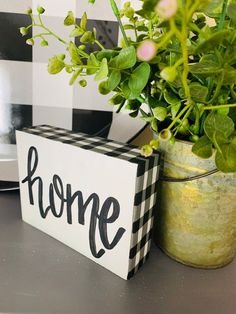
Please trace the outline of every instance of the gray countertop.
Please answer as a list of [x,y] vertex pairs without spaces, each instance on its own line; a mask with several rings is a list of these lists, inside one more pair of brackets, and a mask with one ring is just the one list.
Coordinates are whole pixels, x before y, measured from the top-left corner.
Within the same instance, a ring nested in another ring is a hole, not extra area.
[[125,281],[101,267],[64,245],[21,221],[19,194],[15,192],[5,192],[0,194],[0,313],[48,313],[111,314],[115,313],[124,314],[144,314],[148,313],[167,314],[236,314],[236,260],[228,266],[218,270],[204,270],[194,269],[180,264],[166,257],[156,246],[152,247],[150,259],[134,278],[129,281]]

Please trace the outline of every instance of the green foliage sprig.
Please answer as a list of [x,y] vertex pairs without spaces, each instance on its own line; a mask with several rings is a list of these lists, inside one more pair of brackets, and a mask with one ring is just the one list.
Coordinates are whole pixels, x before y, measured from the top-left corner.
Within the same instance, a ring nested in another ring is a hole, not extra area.
[[[48,69],[49,73],[56,74],[64,70],[71,74],[70,85],[78,81],[84,88],[87,84],[85,77],[94,74],[95,80],[99,81],[99,92],[104,95],[112,93],[110,104],[117,106],[117,113],[123,108],[129,111],[130,116],[134,118],[139,117],[149,123],[152,130],[158,134],[158,138],[142,148],[142,154],[147,156],[151,154],[153,150],[158,148],[159,141],[167,141],[174,143],[176,138],[194,142],[192,152],[203,158],[209,158],[215,153],[215,159],[218,169],[224,172],[236,172],[236,133],[235,129],[236,119],[236,4],[235,0],[212,1],[204,0],[141,0],[141,10],[134,10],[130,2],[126,2],[120,11],[117,6],[115,0],[110,0],[111,6],[118,21],[123,36],[121,45],[110,49],[104,48],[97,38],[96,29],[88,29],[86,12],[77,25],[73,12],[69,12],[64,21],[64,25],[71,28],[70,39],[64,40],[46,26],[41,19],[45,9],[39,6],[35,17],[30,8],[26,12],[31,16],[32,24],[26,27],[21,27],[20,31],[23,36],[27,35],[30,28],[35,27],[42,29],[40,33],[26,40],[28,44],[33,45],[36,40],[40,40],[43,47],[48,45],[47,37],[53,36],[65,46],[65,53],[56,55],[49,60]],[[86,47],[94,44],[94,53],[88,53]],[[75,45],[74,38],[78,39],[79,45]],[[207,23],[210,17],[211,24]],[[90,0],[91,4],[96,0]]]

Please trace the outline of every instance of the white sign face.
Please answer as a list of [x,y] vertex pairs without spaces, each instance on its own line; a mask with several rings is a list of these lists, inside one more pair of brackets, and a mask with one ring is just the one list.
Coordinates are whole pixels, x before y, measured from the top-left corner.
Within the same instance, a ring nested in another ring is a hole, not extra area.
[[[124,153],[115,151],[122,149],[122,145],[102,139],[84,137],[80,134],[73,134],[61,129],[56,129],[45,126],[41,126],[22,131],[17,131],[17,144],[23,220],[57,239],[123,278],[126,279],[132,276],[146,259],[150,246],[150,239],[149,234],[152,227],[152,211],[155,201],[156,194],[154,188],[156,184],[158,165],[158,158],[153,159],[151,170],[149,160],[144,161],[132,147]],[[147,193],[148,184],[153,190]],[[148,209],[146,204],[147,199]]]

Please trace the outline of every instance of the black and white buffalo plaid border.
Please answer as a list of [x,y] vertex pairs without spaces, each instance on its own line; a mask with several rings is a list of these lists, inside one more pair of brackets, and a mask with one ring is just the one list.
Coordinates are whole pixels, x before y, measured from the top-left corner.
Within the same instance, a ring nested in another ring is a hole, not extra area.
[[43,137],[50,140],[58,141],[62,143],[71,145],[112,157],[122,159],[132,163],[136,163],[138,166],[134,202],[132,235],[129,258],[129,270],[128,279],[130,279],[146,261],[149,255],[151,240],[151,236],[153,225],[154,208],[156,203],[157,195],[157,185],[159,174],[159,164],[160,158],[159,154],[155,154],[149,158],[145,158],[140,155],[139,149],[135,146],[119,143],[119,142],[98,137],[94,137],[81,133],[74,133],[70,131],[45,125],[38,126],[24,129],[23,131],[30,134]]

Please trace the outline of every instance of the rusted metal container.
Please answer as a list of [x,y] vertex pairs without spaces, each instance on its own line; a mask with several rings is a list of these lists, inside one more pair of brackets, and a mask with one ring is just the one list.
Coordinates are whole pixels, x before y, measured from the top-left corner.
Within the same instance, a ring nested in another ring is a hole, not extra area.
[[[188,265],[201,268],[217,268],[225,265],[232,261],[236,252],[236,174],[225,174],[218,172],[216,173],[193,181],[181,182],[161,182],[159,203],[157,210],[156,224],[154,234],[154,238],[156,242],[163,250],[168,255],[174,259]],[[215,168],[214,158],[207,160],[201,159],[191,153],[192,144],[186,142],[179,142],[172,145],[168,143],[162,143],[161,150],[164,151],[164,175],[169,177],[180,178],[190,177],[203,174]]]

